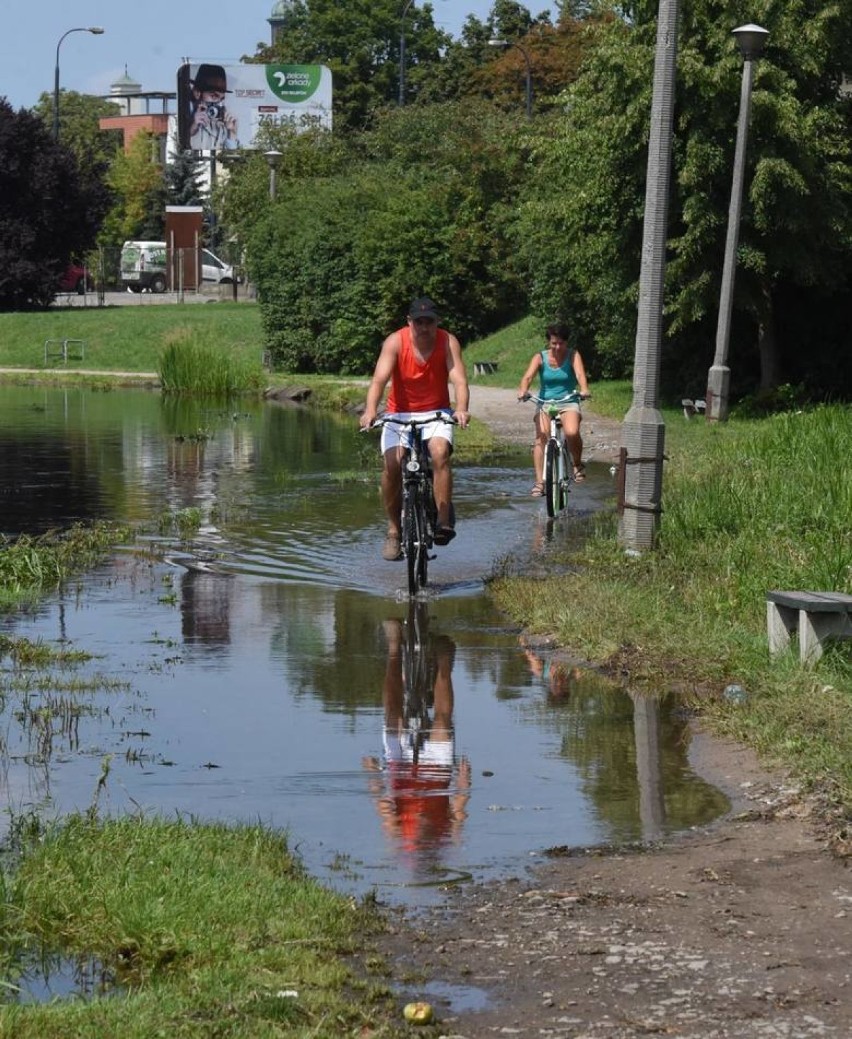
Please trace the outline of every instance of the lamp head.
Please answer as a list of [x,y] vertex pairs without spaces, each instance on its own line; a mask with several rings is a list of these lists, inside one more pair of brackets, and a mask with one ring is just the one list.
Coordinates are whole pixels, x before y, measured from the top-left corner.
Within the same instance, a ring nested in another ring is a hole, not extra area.
[[488,46],[495,47],[507,47],[510,45],[508,41],[497,38],[492,38],[488,40]]
[[283,154],[281,151],[272,149],[265,152],[264,155],[270,167],[274,167],[278,160]]
[[753,23],[749,23],[734,29],[732,33],[736,39],[743,59],[747,61],[758,59],[762,54],[769,31]]
[[89,27],[88,26],[87,31],[97,35],[104,34],[105,30],[103,27],[97,26]]

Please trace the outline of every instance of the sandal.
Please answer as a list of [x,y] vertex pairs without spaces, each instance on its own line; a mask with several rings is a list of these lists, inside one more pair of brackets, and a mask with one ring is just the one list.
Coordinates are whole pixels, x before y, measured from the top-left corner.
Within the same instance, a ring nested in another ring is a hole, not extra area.
[[532,488],[530,492],[531,496],[536,498],[544,496],[544,485],[540,482],[536,482]]
[[580,482],[584,481],[586,477],[585,470],[585,465],[582,463],[574,467],[573,478],[575,482]]

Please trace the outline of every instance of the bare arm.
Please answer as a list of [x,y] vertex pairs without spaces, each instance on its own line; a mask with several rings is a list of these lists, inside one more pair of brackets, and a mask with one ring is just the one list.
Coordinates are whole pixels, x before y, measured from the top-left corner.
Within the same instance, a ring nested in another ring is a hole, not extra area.
[[525,395],[528,391],[533,379],[539,370],[542,362],[541,354],[538,351],[532,358],[527,368],[520,381],[517,394],[519,399]]
[[451,334],[448,334],[448,377],[454,388],[454,413],[459,425],[463,428],[467,426],[470,418],[469,405],[469,387],[466,370],[462,357],[460,344],[457,338]]
[[579,352],[575,349],[573,358],[572,365],[578,384],[579,392],[584,395],[588,395],[589,393],[587,378],[583,360]]
[[368,428],[376,418],[378,410],[385,388],[393,373],[399,353],[400,345],[400,335],[395,331],[385,339],[374,372],[367,394],[365,407],[360,418],[360,425],[362,429]]

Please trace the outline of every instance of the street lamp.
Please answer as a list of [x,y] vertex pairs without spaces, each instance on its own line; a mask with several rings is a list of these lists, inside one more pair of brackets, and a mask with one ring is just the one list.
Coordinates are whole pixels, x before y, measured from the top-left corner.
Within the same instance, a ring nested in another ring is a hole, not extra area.
[[269,166],[269,195],[270,201],[274,201],[276,196],[276,188],[277,168],[278,162],[282,156],[283,152],[273,149],[265,152],[264,155]]
[[74,32],[87,32],[97,35],[103,34],[105,30],[101,27],[95,26],[90,27],[80,27],[67,30],[59,39],[56,49],[53,108],[53,136],[55,141],[59,141],[59,84],[60,80],[59,57],[60,47],[65,37]]
[[525,48],[516,42],[493,38],[488,41],[488,46],[504,48],[513,47],[521,51],[526,65],[525,82],[526,115],[528,119],[532,117],[532,75],[530,58]]
[[748,131],[753,75],[753,62],[760,58],[769,32],[758,25],[749,24],[733,29],[744,62],[743,66],[739,115],[735,151],[733,181],[730,200],[714,358],[708,377],[705,415],[708,421],[726,421],[728,417],[728,403],[730,372],[727,361],[733,303],[733,294],[744,181],[746,143]]
[[400,18],[400,44],[399,51],[400,55],[398,95],[398,103],[401,108],[405,103],[405,61],[406,47],[405,24],[406,15],[414,2],[414,0],[407,0],[403,8]]

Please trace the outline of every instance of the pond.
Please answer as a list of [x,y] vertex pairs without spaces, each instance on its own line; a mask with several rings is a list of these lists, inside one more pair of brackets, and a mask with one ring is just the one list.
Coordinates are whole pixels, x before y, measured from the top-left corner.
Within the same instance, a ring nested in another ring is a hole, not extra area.
[[[104,814],[136,812],[267,824],[284,830],[309,870],[326,883],[359,896],[374,890],[383,901],[426,905],[447,882],[515,875],[552,848],[650,839],[711,820],[728,807],[723,795],[696,776],[690,767],[688,726],[672,702],[633,697],[588,669],[559,667],[546,653],[532,650],[493,608],[484,583],[497,568],[545,566],[551,546],[574,535],[583,518],[611,502],[614,487],[606,466],[592,464],[563,518],[548,526],[541,501],[530,500],[527,452],[489,466],[455,469],[459,537],[437,553],[428,601],[409,609],[403,564],[382,562],[377,443],[350,418],[261,403],[231,410],[170,401],[143,390],[112,393],[0,387],[0,480],[4,534],[37,533],[75,521],[106,519],[132,524],[140,535],[110,560],[32,609],[0,617],[0,632],[90,653],[88,662],[44,672],[16,670],[3,658],[0,750],[5,799],[13,816],[36,812],[48,819],[96,803]],[[183,537],[181,516],[197,520]]]

